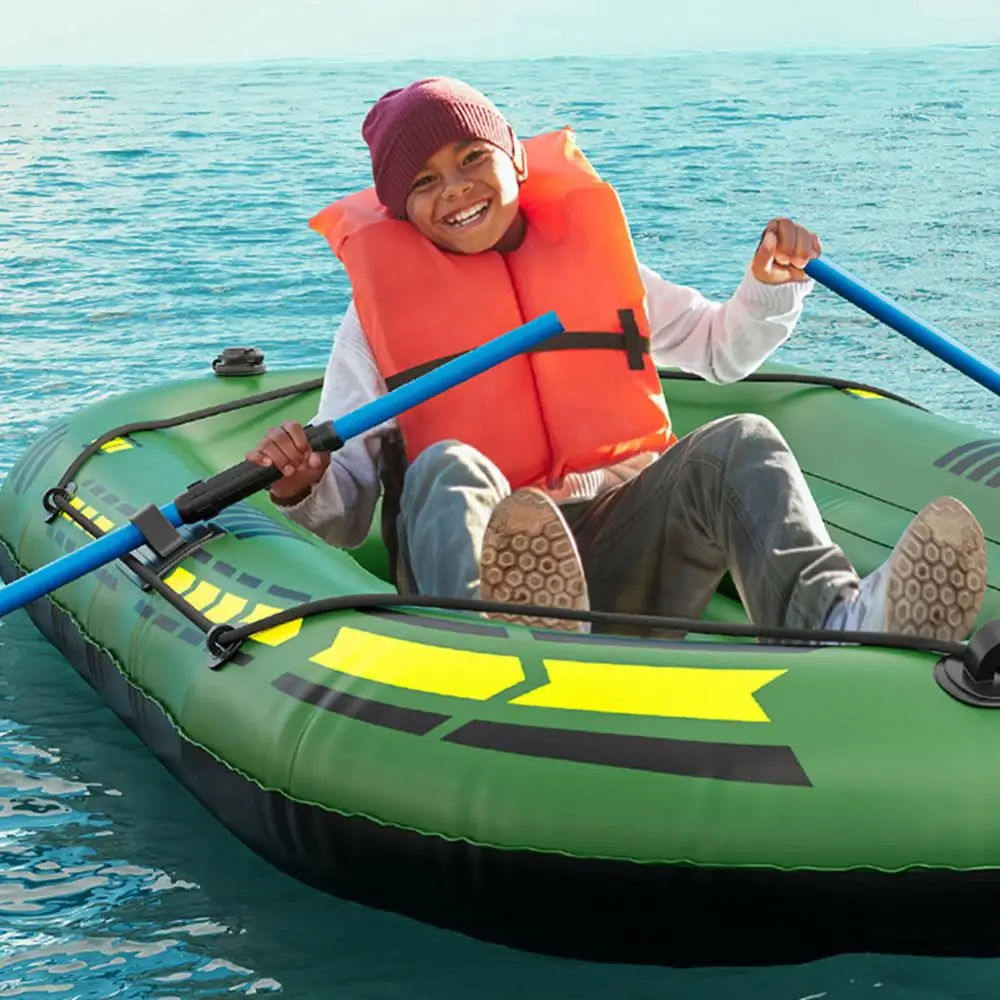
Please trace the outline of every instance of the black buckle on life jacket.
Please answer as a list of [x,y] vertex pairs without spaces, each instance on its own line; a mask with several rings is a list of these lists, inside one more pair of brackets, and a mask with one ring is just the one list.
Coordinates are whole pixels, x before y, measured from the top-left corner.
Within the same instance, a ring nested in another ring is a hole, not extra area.
[[619,309],[618,314],[619,320],[622,327],[622,336],[630,370],[641,371],[644,367],[644,356],[649,353],[649,340],[642,335],[632,309]]

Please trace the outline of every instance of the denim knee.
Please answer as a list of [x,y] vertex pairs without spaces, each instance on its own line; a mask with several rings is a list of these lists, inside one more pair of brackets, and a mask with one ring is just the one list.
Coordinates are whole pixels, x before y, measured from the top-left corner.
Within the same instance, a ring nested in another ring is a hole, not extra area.
[[419,454],[408,469],[404,478],[404,493],[411,492],[420,484],[426,485],[433,483],[448,487],[473,486],[492,489],[503,495],[509,492],[509,483],[494,463],[474,447],[458,440],[446,439],[430,445]]
[[751,413],[740,413],[717,419],[704,429],[711,431],[707,438],[715,442],[715,449],[720,456],[731,454],[735,450],[762,448],[768,452],[790,452],[788,444],[781,433],[771,420],[759,414]]

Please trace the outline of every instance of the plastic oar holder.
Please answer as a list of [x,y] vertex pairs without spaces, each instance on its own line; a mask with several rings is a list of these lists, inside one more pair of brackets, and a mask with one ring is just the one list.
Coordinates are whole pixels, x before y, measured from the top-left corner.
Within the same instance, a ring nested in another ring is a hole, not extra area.
[[[244,461],[202,482],[195,483],[174,501],[159,508],[150,505],[133,519],[83,547],[0,588],[0,617],[145,545],[155,549],[171,548],[173,541],[170,532],[180,526],[206,520],[231,505],[263,489],[280,478],[280,470]],[[333,422],[309,428],[306,435],[315,449],[331,450],[409,409],[529,349],[564,330],[555,313],[551,311],[448,362]]]

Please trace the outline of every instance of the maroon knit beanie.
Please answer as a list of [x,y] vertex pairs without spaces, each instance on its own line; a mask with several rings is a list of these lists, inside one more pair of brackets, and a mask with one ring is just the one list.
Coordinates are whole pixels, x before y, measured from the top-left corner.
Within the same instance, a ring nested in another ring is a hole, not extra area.
[[405,87],[389,91],[376,102],[363,121],[362,134],[370,150],[376,192],[380,203],[400,218],[406,218],[405,204],[413,181],[430,156],[449,143],[469,139],[484,139],[507,153],[517,166],[524,166],[523,150],[512,128],[497,108],[481,92],[458,80],[447,78],[432,78],[414,82]]

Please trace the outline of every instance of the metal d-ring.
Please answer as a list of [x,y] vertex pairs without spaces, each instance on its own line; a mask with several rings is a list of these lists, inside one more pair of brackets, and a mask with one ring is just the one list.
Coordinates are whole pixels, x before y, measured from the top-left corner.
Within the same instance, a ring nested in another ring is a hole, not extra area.
[[226,643],[223,638],[225,633],[233,631],[231,626],[219,623],[209,630],[205,638],[206,646],[210,655],[207,666],[213,670],[217,670],[230,661],[239,651],[242,644],[242,639]]

